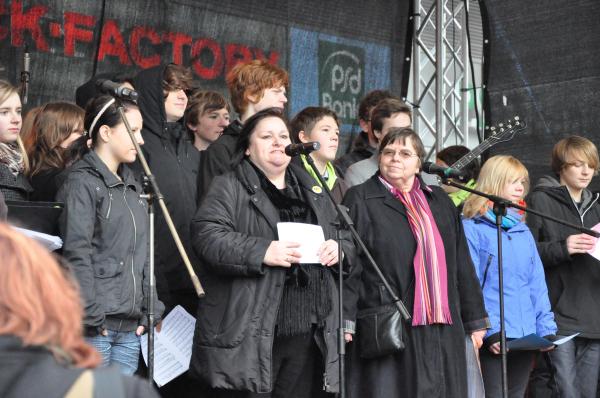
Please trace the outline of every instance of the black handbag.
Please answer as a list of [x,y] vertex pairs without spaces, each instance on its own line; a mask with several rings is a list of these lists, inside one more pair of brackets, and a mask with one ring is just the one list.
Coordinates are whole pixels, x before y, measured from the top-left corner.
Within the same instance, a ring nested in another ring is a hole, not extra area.
[[359,311],[357,314],[357,333],[360,357],[367,359],[381,357],[399,352],[404,349],[404,321],[398,309],[394,303],[391,303]]

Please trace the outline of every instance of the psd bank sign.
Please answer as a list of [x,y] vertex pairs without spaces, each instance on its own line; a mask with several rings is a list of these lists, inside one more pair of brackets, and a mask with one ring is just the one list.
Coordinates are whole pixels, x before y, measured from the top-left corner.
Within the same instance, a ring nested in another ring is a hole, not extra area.
[[364,68],[365,52],[363,48],[323,40],[319,40],[318,48],[319,70],[319,96],[321,106],[331,109],[338,115],[341,123],[351,124],[356,123],[359,103],[364,93]]

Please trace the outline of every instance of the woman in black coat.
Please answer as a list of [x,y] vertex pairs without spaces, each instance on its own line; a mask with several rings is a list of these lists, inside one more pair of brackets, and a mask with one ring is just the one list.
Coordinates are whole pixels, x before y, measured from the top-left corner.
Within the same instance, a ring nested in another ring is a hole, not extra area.
[[[338,390],[339,384],[336,339],[338,317],[337,290],[334,274],[338,269],[338,248],[332,223],[336,217],[333,206],[309,175],[299,167],[292,165],[283,148],[291,142],[287,126],[279,110],[271,108],[260,112],[249,119],[242,130],[238,144],[238,166],[232,171],[214,179],[207,195],[193,221],[194,247],[203,261],[202,280],[207,295],[199,303],[190,372],[214,389],[209,396],[246,397],[261,393],[260,397],[315,397]],[[297,222],[322,225],[325,239],[317,252],[319,263],[303,264],[298,243],[278,239],[277,222]],[[344,240],[345,263],[353,257],[351,242]]]
[[[418,174],[424,154],[423,143],[412,129],[401,129],[389,133],[382,141],[379,151],[379,172],[364,183],[349,189],[344,200],[359,233],[397,296],[403,299],[412,317],[411,323],[406,323],[404,337],[405,349],[389,355],[368,359],[361,358],[360,342],[361,324],[357,325],[356,337],[350,347],[347,382],[349,397],[467,397],[465,346],[465,334],[472,333],[475,341],[480,344],[488,324],[481,291],[469,253],[459,215],[446,194],[439,187],[426,187]],[[391,299],[380,280],[363,257],[361,281],[346,296],[347,300],[358,302],[358,312],[391,303]]]

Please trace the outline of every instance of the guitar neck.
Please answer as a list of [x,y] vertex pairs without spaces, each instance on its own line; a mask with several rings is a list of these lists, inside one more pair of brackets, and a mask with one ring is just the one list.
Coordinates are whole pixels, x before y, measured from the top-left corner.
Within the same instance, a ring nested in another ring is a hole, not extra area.
[[526,124],[516,116],[505,125],[501,124],[497,127],[492,127],[490,130],[492,134],[475,148],[462,157],[450,167],[457,170],[461,170],[462,169],[478,157],[485,151],[497,144],[501,142],[505,142],[511,140],[517,132],[523,130],[526,126]]
[[490,139],[484,141],[475,148],[465,155],[452,165],[450,167],[457,170],[461,170],[475,159],[480,156],[483,152],[490,148],[494,145]]

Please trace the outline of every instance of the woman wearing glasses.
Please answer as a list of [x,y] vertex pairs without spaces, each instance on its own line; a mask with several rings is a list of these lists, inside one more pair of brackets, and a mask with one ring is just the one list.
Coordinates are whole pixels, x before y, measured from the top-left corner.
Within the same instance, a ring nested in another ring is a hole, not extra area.
[[[392,129],[383,139],[379,149],[379,172],[364,183],[350,189],[344,199],[359,233],[397,296],[402,298],[413,319],[404,325],[403,337],[405,348],[386,355],[375,356],[367,359],[361,341],[361,322],[358,327],[349,351],[348,396],[353,397],[462,397],[467,396],[467,384],[465,350],[465,334],[472,334],[474,342],[479,346],[489,324],[485,310],[481,291],[470,257],[460,218],[453,204],[441,188],[426,186],[418,175],[425,152],[421,140],[411,128]],[[392,299],[363,255],[360,259],[362,272],[359,283],[347,283],[346,298],[350,304],[357,303],[359,314],[391,303]]]

